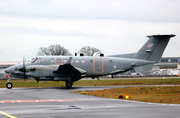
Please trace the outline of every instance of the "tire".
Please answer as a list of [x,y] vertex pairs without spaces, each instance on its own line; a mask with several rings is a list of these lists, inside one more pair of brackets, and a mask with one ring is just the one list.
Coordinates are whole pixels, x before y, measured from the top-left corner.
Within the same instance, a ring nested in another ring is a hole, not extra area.
[[71,88],[73,84],[72,82],[68,81],[66,81],[66,88]]
[[7,88],[10,89],[14,86],[13,85],[11,82],[8,82],[6,85]]

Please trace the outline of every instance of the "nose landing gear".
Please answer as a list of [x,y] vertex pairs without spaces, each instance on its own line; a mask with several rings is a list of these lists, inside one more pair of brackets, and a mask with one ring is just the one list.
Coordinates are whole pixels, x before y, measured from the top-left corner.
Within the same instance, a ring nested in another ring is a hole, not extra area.
[[13,85],[11,82],[11,79],[8,74],[7,76],[6,74],[6,78],[8,83],[6,85],[7,88],[10,89],[14,86]]

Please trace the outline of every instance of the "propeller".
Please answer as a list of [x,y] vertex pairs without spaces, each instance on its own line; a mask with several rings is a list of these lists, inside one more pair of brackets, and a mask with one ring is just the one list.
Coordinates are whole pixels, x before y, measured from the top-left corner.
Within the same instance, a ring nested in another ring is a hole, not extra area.
[[24,56],[23,57],[23,67],[19,69],[18,70],[22,72],[23,72],[24,80],[25,81],[26,76],[27,78],[26,73],[26,68],[25,64],[26,60]]
[[23,66],[24,72],[23,70],[24,74],[23,72],[24,77],[24,81],[25,81],[26,75],[26,68],[25,64],[26,60],[24,56],[23,58]]

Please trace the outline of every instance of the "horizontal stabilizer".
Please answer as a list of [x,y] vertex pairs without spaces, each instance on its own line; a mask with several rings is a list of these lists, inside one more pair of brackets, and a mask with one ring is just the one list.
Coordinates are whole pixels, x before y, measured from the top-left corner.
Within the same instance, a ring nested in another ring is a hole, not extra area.
[[129,53],[127,54],[122,54],[114,55],[110,55],[107,57],[111,57],[124,58],[135,58],[133,57],[137,54],[135,53]]
[[109,74],[117,74],[123,72],[125,72],[125,70],[119,69],[114,71],[113,71]]

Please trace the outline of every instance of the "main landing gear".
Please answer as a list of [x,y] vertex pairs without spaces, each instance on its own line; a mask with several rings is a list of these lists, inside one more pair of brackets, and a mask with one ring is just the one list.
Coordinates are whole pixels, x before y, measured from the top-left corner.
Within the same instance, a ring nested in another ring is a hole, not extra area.
[[71,88],[73,84],[74,83],[70,81],[66,81],[66,88]]
[[13,85],[11,82],[11,79],[8,74],[7,76],[6,74],[6,78],[8,82],[6,85],[7,88],[10,89],[14,86]]

